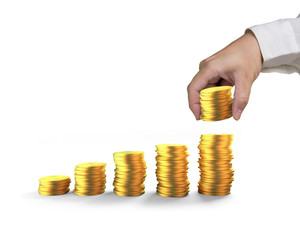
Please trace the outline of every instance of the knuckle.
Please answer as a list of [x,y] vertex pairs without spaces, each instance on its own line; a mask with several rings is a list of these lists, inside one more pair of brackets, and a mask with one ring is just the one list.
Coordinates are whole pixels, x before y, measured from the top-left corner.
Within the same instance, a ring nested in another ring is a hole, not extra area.
[[199,69],[202,69],[206,67],[209,61],[208,59],[205,59],[201,61],[199,65]]
[[211,69],[215,67],[217,63],[216,64],[216,59],[215,59],[211,57],[210,57],[206,59],[205,59],[200,62],[199,69]]
[[189,85],[188,83],[187,90],[189,93],[191,86],[191,82]]
[[201,70],[201,67],[202,69],[205,64],[205,60],[202,60],[199,65],[199,70]]

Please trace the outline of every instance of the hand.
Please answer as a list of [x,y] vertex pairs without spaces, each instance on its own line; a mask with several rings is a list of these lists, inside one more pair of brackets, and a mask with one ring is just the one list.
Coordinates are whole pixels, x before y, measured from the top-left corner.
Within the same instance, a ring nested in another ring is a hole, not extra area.
[[198,121],[200,118],[201,112],[200,99],[199,95],[201,90],[207,88],[217,86],[235,86],[234,97],[232,107],[232,113],[235,120],[239,120],[244,109],[248,102],[252,85],[255,80],[258,76],[261,70],[263,60],[257,39],[251,31],[247,31],[243,36],[236,40],[226,47],[200,63],[199,70],[187,88],[188,92],[189,106]]

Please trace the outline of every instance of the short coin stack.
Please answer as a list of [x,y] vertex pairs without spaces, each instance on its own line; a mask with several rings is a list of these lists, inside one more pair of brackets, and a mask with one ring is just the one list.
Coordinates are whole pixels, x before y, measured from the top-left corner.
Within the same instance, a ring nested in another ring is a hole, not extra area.
[[156,158],[157,164],[156,174],[158,183],[157,186],[157,192],[160,196],[169,197],[183,197],[188,195],[189,189],[189,183],[187,175],[188,167],[188,162],[187,158],[189,155],[187,151],[187,146],[178,144],[159,144],[161,145],[156,145],[157,149],[157,154]]
[[206,134],[201,136],[201,140],[199,146],[200,154],[199,163],[199,167],[201,175],[198,187],[198,192],[207,195],[218,196],[222,196],[230,194],[231,184],[233,180],[233,172],[231,160],[233,159],[232,150],[230,146],[233,140],[233,134]]
[[40,195],[50,196],[55,195],[59,195],[67,193],[70,190],[69,187],[71,181],[69,177],[68,176],[58,175],[52,175],[54,176],[49,176],[40,178],[39,181],[39,188],[38,190]]
[[83,196],[88,196],[97,195],[101,194],[105,192],[105,188],[106,178],[105,171],[106,163],[98,162],[89,162],[87,163],[83,163],[76,165],[75,170],[75,188],[73,191],[75,194]]
[[114,161],[116,165],[114,183],[113,181],[114,191],[116,195],[123,196],[138,196],[144,194],[145,190],[144,182],[146,175],[146,164],[144,160],[144,152],[138,151],[126,151],[122,152],[115,152],[113,156],[114,156]]
[[230,86],[219,86],[217,87],[213,87],[202,90],[200,94],[201,114],[200,118],[204,121],[217,121],[226,119],[231,117],[232,115],[232,102],[231,91],[232,87]]

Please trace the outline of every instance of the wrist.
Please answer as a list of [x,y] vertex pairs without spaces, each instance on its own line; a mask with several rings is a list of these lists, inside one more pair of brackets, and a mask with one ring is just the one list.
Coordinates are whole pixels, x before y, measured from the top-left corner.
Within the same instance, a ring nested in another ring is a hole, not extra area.
[[248,42],[247,44],[250,48],[254,55],[256,60],[257,60],[261,70],[264,61],[261,49],[258,41],[254,33],[249,29],[247,29],[244,35]]

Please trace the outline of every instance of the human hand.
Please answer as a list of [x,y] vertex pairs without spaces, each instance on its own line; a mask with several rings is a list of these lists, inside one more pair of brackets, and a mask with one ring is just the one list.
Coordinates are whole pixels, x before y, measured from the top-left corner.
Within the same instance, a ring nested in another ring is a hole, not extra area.
[[234,97],[232,105],[232,113],[235,120],[239,120],[244,109],[248,103],[251,89],[253,83],[258,76],[261,70],[263,61],[261,52],[256,38],[251,31],[247,31],[243,36],[236,40],[220,51],[205,60],[201,61],[198,72],[188,86],[188,92],[189,106],[198,121],[200,118],[201,112],[200,99],[199,95],[201,90],[206,88],[218,86],[235,86]]

